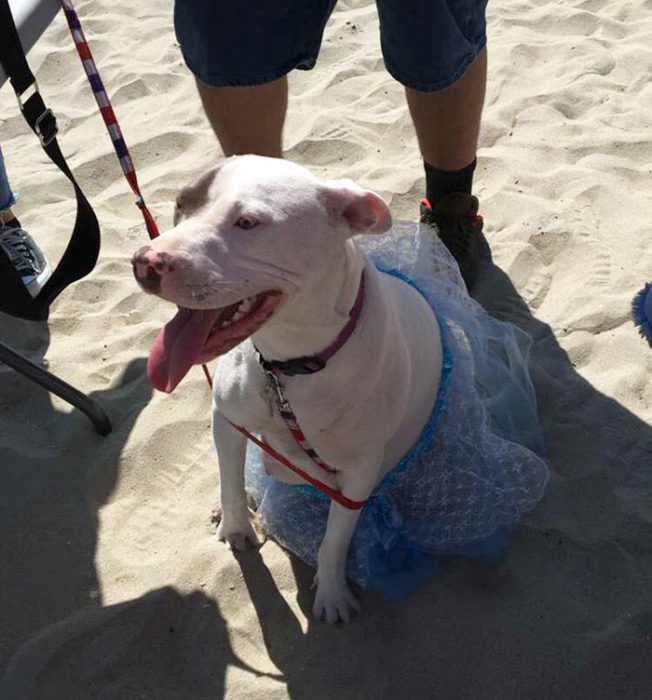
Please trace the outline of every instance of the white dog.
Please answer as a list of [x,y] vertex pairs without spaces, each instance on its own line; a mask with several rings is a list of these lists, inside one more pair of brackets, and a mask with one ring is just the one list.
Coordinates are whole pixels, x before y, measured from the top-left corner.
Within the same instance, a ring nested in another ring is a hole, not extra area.
[[[438,322],[429,304],[412,288],[398,279],[379,273],[360,251],[352,236],[385,232],[391,225],[391,215],[382,199],[347,180],[323,182],[299,166],[283,160],[249,156],[231,158],[178,196],[175,226],[133,256],[134,272],[144,289],[180,306],[180,311],[160,335],[150,357],[149,375],[156,388],[170,392],[192,366],[223,354],[214,379],[214,436],[218,454],[222,516],[217,535],[237,551],[258,543],[248,513],[244,485],[245,437],[236,427],[258,434],[268,445],[306,473],[355,502],[365,501],[381,478],[396,465],[418,437],[433,408],[441,376],[442,354]],[[333,500],[318,557],[314,614],[331,622],[349,619],[351,608],[360,609],[345,580],[346,555],[360,512]],[[349,336],[318,372],[291,375],[277,372],[282,391],[307,441],[332,471],[323,470],[300,446],[278,410],[259,359],[280,362],[318,355],[335,342],[348,324]],[[264,459],[267,470],[279,479],[295,482],[303,479],[268,455]],[[364,297],[358,318],[349,321],[364,279]]]

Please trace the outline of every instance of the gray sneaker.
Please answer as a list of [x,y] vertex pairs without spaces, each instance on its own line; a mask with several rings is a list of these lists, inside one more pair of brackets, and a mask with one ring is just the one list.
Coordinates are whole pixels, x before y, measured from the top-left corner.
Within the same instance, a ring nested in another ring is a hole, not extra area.
[[3,225],[0,229],[0,251],[4,253],[21,277],[28,291],[33,298],[37,296],[49,278],[52,272],[51,268],[43,253],[29,234],[19,226]]

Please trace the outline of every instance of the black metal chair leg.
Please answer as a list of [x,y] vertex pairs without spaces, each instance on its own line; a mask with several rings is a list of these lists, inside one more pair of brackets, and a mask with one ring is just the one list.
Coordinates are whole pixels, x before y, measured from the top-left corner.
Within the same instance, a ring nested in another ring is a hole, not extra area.
[[38,365],[19,354],[0,341],[0,360],[17,371],[74,406],[86,414],[95,427],[96,431],[102,435],[106,435],[111,432],[112,426],[106,414],[99,404],[81,392]]

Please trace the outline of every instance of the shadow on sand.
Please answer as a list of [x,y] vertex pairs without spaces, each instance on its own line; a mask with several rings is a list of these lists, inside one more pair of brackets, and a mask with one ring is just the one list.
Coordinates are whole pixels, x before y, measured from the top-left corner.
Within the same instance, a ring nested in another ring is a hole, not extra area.
[[[90,394],[110,416],[115,428],[110,440],[100,437],[79,410],[57,410],[49,392],[2,366],[0,411],[12,419],[4,424],[12,427],[0,434],[0,456],[2,487],[0,491],[0,531],[2,536],[0,586],[3,593],[3,622],[0,633],[0,667],[4,666],[19,642],[34,631],[66,616],[86,605],[102,605],[94,563],[99,509],[111,494],[117,479],[121,452],[138,416],[151,397],[151,390],[145,377],[144,360],[135,360],[126,367],[116,387]],[[49,344],[48,324],[19,321],[2,315],[2,333],[9,342],[18,339],[22,351],[35,361],[42,358]]]
[[[20,433],[0,435],[2,474],[0,529],[2,540],[0,565],[3,617],[0,634],[0,666],[5,672],[0,685],[1,700],[95,700],[99,698],[162,698],[222,697],[226,671],[230,664],[264,676],[240,661],[232,652],[226,625],[215,602],[199,591],[185,596],[169,586],[154,590],[137,599],[104,608],[95,565],[99,508],[108,500],[118,480],[121,453],[138,416],[150,400],[152,391],[146,376],[144,358],[130,362],[116,387],[90,394],[107,412],[115,427],[109,439],[100,437],[80,411],[57,411],[48,392],[4,368],[1,411],[12,411],[12,425],[20,425]],[[1,328],[8,342],[20,338],[20,350],[38,362],[49,345],[48,324],[30,323],[9,319]]]

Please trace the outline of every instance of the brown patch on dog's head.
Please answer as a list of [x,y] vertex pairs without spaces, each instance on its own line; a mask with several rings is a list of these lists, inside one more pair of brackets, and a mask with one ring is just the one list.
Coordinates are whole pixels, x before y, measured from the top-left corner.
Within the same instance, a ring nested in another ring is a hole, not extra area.
[[196,182],[183,188],[176,198],[173,222],[175,226],[184,218],[191,216],[204,207],[207,203],[208,190],[216,174],[221,166],[217,166],[204,175]]

